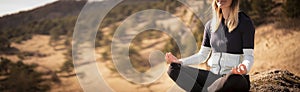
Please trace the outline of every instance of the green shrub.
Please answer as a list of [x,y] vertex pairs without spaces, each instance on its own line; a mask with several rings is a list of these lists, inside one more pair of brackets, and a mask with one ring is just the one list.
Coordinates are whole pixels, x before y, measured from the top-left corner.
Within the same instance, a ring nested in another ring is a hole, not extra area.
[[294,18],[298,18],[300,15],[300,1],[298,0],[286,0],[286,1],[283,6],[284,12],[285,13],[287,17]]
[[[22,62],[23,61],[18,61],[17,63],[13,63],[9,60],[4,58],[1,58],[0,61],[0,69],[1,71],[0,76],[6,76],[4,80],[3,78],[0,83],[0,91],[19,92],[37,92],[35,91],[41,92],[46,91],[50,89],[50,86],[48,82],[44,79],[42,77],[43,74],[34,70],[37,66],[38,65],[27,65]],[[2,72],[6,72],[8,74],[6,74]],[[4,66],[6,67],[3,67]]]
[[270,13],[273,8],[274,8],[275,4],[276,3],[272,0],[251,0],[251,9],[252,9],[249,14],[253,20],[256,25],[258,25],[268,22],[265,20],[269,17],[266,16],[272,16],[272,14]]

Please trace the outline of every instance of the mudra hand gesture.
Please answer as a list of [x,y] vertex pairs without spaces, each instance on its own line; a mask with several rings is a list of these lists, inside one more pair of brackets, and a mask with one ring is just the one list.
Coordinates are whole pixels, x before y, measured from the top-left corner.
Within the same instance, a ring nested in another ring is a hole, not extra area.
[[181,64],[181,61],[178,60],[177,57],[175,57],[172,53],[168,52],[167,54],[166,52],[165,58],[168,64],[172,63],[176,63]]
[[247,73],[247,69],[245,65],[243,64],[239,64],[238,67],[231,68],[233,69],[230,71],[234,74],[246,74]]

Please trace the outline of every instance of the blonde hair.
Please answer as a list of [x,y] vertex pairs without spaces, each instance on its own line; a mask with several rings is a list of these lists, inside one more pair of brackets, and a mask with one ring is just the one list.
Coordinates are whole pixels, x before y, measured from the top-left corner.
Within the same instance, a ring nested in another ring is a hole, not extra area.
[[[227,23],[225,25],[228,27],[229,31],[230,32],[231,32],[237,27],[239,22],[238,18],[239,6],[239,0],[232,0],[232,2],[230,6],[230,11],[229,16],[227,20]],[[212,31],[214,32],[218,30],[218,26],[219,27],[222,20],[222,16],[223,17],[221,8],[219,8],[216,1],[218,0],[213,0],[212,4],[212,8],[213,14],[211,23]]]

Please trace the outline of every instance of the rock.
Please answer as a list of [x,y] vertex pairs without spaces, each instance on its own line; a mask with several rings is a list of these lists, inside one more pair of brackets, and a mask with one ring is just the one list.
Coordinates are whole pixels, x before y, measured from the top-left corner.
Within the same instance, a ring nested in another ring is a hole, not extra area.
[[268,91],[272,92],[276,91],[275,92],[281,91],[286,92],[300,92],[300,77],[297,76],[290,72],[286,70],[271,70],[264,72],[256,73],[253,75],[251,75],[251,87],[250,91],[257,92],[264,92]]

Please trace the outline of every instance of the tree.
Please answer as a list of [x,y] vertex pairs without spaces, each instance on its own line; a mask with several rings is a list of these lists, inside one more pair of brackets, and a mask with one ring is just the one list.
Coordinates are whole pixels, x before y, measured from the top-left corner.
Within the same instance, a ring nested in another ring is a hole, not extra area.
[[10,47],[10,43],[9,39],[5,36],[4,35],[0,35],[0,42],[1,46],[0,44],[0,50],[2,50],[6,49]]
[[298,0],[286,0],[286,1],[283,6],[284,12],[285,13],[287,17],[294,18],[298,18],[300,15],[300,1]]
[[259,25],[266,22],[266,18],[267,20],[266,16],[272,16],[270,12],[271,12],[271,11],[274,7],[275,6],[275,2],[272,0],[251,0],[251,8],[250,15],[256,25]]
[[63,55],[65,55],[66,60],[62,66],[61,65],[60,71],[63,72],[69,73],[73,71],[74,69],[73,61],[72,56],[72,50],[70,46],[69,45],[67,52]]
[[[23,61],[18,61],[17,63],[13,63],[9,60],[4,58],[0,58],[0,66],[6,66],[5,69],[2,67],[0,67],[0,71],[1,70],[0,76],[6,76],[5,78],[0,80],[0,91],[3,92],[33,92],[40,91],[38,92],[45,91],[46,91],[50,89],[49,83],[42,78],[42,76],[43,74],[34,70],[37,66],[38,65],[27,65],[22,62]],[[2,73],[5,72],[7,73]]]
[[49,43],[51,46],[55,46],[55,44],[54,43],[59,40],[60,34],[61,36],[61,31],[60,27],[54,27],[56,28],[52,28],[50,31],[50,39]]
[[241,10],[246,13],[248,14],[252,9],[251,4],[252,3],[248,0],[240,0],[240,10]]

